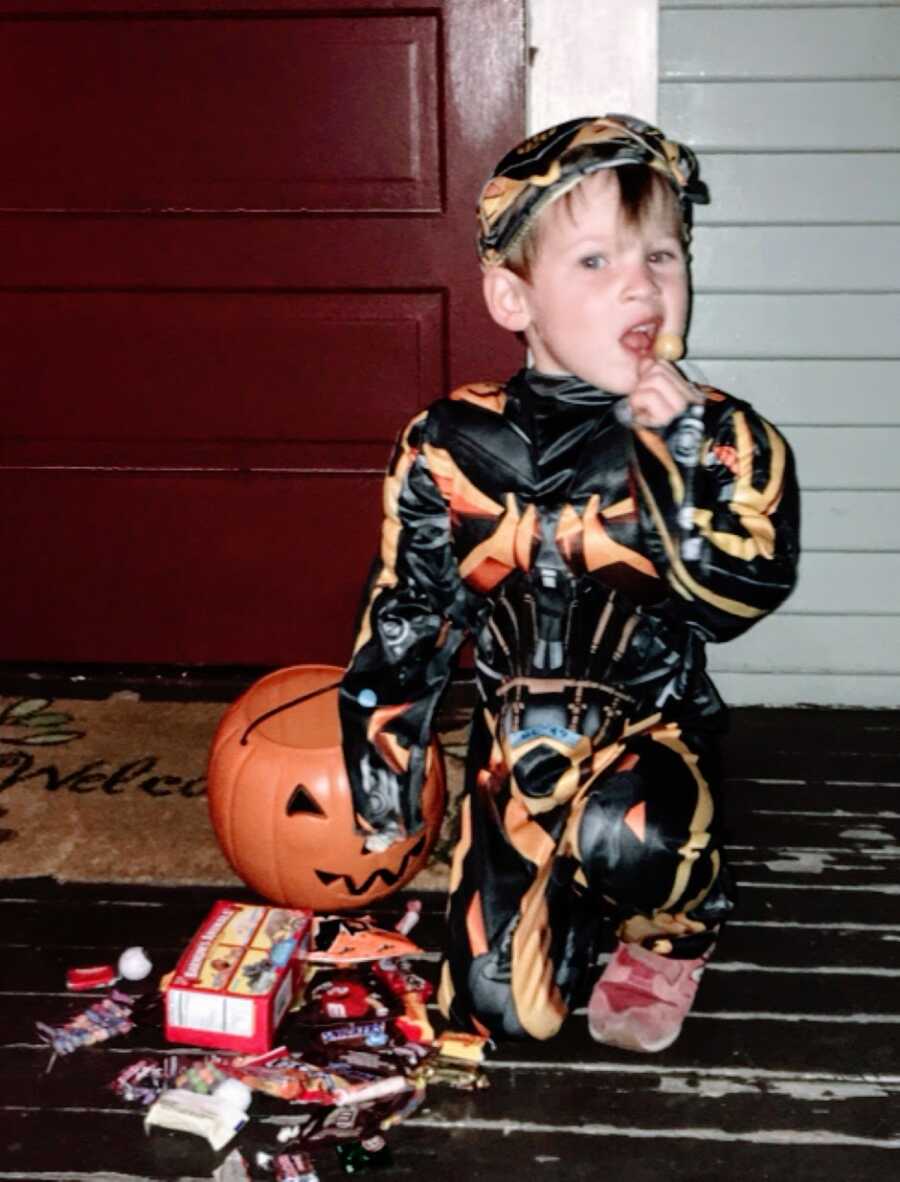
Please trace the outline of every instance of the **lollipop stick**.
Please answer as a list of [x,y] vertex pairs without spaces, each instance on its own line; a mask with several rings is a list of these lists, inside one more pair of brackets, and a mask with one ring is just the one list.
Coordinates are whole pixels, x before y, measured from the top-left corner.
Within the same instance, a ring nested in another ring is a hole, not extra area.
[[[670,332],[661,332],[656,337],[653,344],[653,352],[656,359],[672,362],[680,360],[684,354],[684,341],[680,335]],[[627,399],[623,397],[615,405],[614,412],[617,419],[623,426],[631,427],[643,425],[636,421],[633,412]]]
[[[670,445],[673,457],[684,472],[684,497],[678,513],[678,520],[681,531],[680,553],[684,560],[693,561],[699,559],[702,548],[702,541],[696,533],[693,505],[693,474],[698,462],[703,435],[703,405],[701,401],[687,406],[679,428]],[[652,351],[657,359],[673,363],[679,361],[684,355],[684,341],[680,335],[670,332],[661,332],[655,337]],[[622,398],[615,406],[616,417],[624,426],[631,427],[637,425],[631,408],[626,398]]]

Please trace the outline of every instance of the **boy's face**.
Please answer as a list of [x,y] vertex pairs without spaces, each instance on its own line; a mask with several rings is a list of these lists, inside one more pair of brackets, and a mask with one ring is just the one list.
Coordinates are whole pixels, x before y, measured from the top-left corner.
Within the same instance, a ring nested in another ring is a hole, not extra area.
[[637,384],[640,370],[652,359],[654,338],[662,331],[684,336],[689,298],[687,262],[674,210],[663,198],[655,202],[640,224],[627,225],[622,215],[619,186],[610,169],[585,178],[567,201],[558,200],[543,212],[538,226],[537,252],[528,281],[517,277],[526,320],[522,326],[537,369],[550,374],[574,374],[596,387],[617,395],[629,395]]

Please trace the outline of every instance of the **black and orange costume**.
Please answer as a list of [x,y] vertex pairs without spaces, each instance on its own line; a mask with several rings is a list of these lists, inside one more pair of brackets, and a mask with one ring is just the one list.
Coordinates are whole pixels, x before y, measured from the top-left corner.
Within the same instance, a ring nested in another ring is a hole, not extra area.
[[627,428],[613,412],[618,399],[579,380],[523,370],[506,383],[465,386],[414,419],[401,437],[387,477],[381,550],[366,591],[357,642],[340,694],[344,749],[359,824],[374,844],[420,827],[418,800],[435,710],[464,638],[473,639],[479,700],[471,731],[460,836],[451,871],[448,951],[442,974],[440,1005],[454,1024],[504,1035],[550,1037],[587,982],[605,916],[620,925],[660,915],[687,915],[690,932],[649,946],[687,960],[703,954],[734,902],[720,852],[716,744],[726,712],[705,670],[705,642],[732,639],[782,602],[794,584],[798,551],[798,500],[791,455],[783,438],[745,403],[708,389],[700,440],[684,440],[697,418],[682,414],[663,430]]

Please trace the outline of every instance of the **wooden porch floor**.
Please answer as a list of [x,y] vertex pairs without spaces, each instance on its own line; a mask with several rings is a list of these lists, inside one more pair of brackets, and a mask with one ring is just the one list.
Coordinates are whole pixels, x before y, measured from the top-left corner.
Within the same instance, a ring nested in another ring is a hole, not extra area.
[[[786,1182],[872,1182],[900,1177],[900,1070],[900,712],[737,710],[727,745],[729,849],[740,892],[740,911],[728,926],[679,1043],[659,1056],[633,1056],[595,1045],[587,1036],[583,1014],[574,1015],[557,1038],[544,1044],[503,1044],[489,1057],[490,1088],[470,1093],[435,1087],[415,1116],[389,1133],[395,1163],[382,1177],[490,1182],[514,1176],[571,1182],[603,1177],[638,1182],[747,1179]],[[129,944],[144,944],[157,966],[171,965],[220,891],[64,885],[37,879],[0,882],[0,1180],[117,1180],[209,1179],[223,1156],[189,1134],[142,1131],[142,1110],[119,1099],[107,1085],[126,1063],[168,1047],[158,1028],[145,1026],[118,1040],[60,1059],[48,1074],[48,1053],[35,1034],[35,1021],[58,1025],[91,1001],[65,992],[66,968],[112,960]],[[426,897],[426,917],[414,934],[426,948],[440,946],[442,900]],[[332,1150],[316,1159],[322,1182],[344,1177]],[[403,907],[395,898],[385,908],[394,917]]]

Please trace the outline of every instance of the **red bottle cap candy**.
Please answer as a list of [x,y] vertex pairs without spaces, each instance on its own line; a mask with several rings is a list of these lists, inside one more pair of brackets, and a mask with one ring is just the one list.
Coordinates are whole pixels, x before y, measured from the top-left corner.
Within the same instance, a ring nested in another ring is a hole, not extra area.
[[107,987],[115,983],[119,979],[116,970],[113,965],[98,965],[69,969],[66,974],[66,984],[68,989],[75,991],[98,989]]

